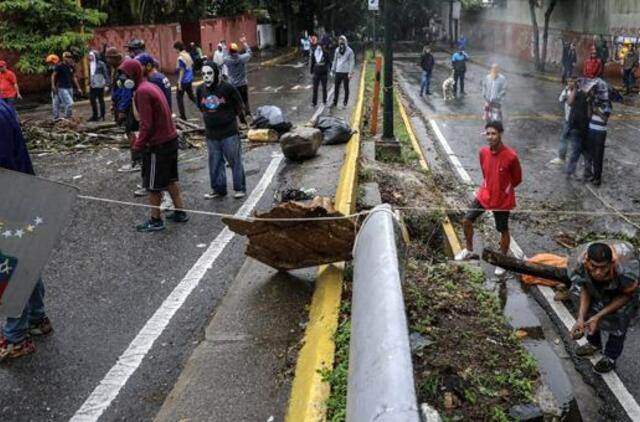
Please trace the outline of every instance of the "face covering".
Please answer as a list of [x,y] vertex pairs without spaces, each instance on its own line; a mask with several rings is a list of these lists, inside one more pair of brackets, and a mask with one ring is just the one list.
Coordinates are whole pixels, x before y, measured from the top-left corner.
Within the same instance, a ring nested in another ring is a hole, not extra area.
[[131,90],[135,88],[135,83],[133,80],[129,79],[127,75],[123,73],[120,73],[118,77],[117,86],[120,88],[130,89]]
[[213,67],[206,65],[202,67],[202,73],[204,82],[206,86],[217,85],[218,83],[218,73]]
[[345,52],[346,48],[345,44],[344,43],[340,43],[339,46],[339,50],[342,55]]

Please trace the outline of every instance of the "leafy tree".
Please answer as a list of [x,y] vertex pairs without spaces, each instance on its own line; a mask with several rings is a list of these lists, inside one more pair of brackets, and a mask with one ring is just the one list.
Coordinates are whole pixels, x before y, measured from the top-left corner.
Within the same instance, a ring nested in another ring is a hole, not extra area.
[[[87,50],[87,44],[91,37],[91,28],[97,26],[106,19],[106,15],[93,9],[83,9],[77,6],[74,0],[2,0],[0,4],[0,44],[8,49],[17,51],[21,56],[16,68],[25,73],[40,73],[46,71],[46,66],[44,62],[46,55],[54,53],[59,54],[67,49],[77,55],[85,54]],[[84,23],[85,33],[80,33],[79,29]]]
[[540,0],[529,0],[529,4],[533,29],[534,47],[534,60],[536,69],[543,72],[545,68],[548,42],[548,33],[550,18],[557,3],[557,0],[550,0],[544,14],[543,40],[542,51],[540,53],[539,30],[536,14],[536,7],[540,7]]

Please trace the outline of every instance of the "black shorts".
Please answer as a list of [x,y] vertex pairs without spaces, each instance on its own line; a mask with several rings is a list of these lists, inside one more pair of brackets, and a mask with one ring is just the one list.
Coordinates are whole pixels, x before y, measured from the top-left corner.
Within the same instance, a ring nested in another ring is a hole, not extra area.
[[171,183],[178,181],[178,139],[153,147],[143,152],[142,167],[143,188],[152,191],[161,191],[166,190]]
[[[501,233],[509,231],[508,223],[510,212],[508,211],[493,211],[494,218],[497,231]],[[473,222],[481,215],[486,211],[483,206],[479,203],[477,199],[474,199],[469,207],[470,209],[465,215],[465,219]]]
[[133,106],[130,106],[127,110],[125,117],[124,124],[126,133],[136,132],[139,131],[139,124],[138,120],[136,120],[133,110]]

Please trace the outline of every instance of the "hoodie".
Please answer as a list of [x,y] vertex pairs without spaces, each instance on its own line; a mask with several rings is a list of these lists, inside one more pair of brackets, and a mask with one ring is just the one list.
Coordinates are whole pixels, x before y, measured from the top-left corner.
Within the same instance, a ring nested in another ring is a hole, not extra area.
[[339,40],[344,42],[345,46],[344,52],[340,52],[340,47],[336,48],[333,61],[332,68],[332,72],[337,73],[345,73],[352,74],[355,64],[355,56],[353,51],[348,45],[347,40],[345,36],[340,36]]
[[94,60],[90,62],[90,88],[103,88],[109,84],[109,75],[108,70],[106,65],[103,61],[99,59],[99,55],[95,51],[91,51],[88,56],[92,56]]
[[0,168],[11,170],[33,175],[34,171],[32,165],[23,134],[15,110],[5,102],[0,99]]
[[120,65],[119,70],[133,80],[135,84],[133,101],[138,114],[139,126],[139,132],[132,148],[136,151],[142,150],[147,147],[151,147],[159,145],[175,140],[177,137],[177,132],[174,124],[172,120],[171,111],[162,91],[158,86],[146,80],[143,76],[143,69],[139,62],[135,60],[127,60]]
[[246,69],[246,64],[251,58],[252,52],[249,46],[245,44],[246,51],[242,54],[236,53],[226,55],[223,63],[227,70],[227,74],[229,78],[229,82],[235,87],[244,86],[248,84]]

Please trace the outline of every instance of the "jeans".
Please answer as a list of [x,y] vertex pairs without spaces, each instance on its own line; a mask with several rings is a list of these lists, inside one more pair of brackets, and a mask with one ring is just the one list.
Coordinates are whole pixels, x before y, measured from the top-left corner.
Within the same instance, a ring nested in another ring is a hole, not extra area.
[[248,86],[246,85],[242,85],[237,87],[236,88],[244,104],[246,114],[249,115],[251,114],[250,109],[248,93]]
[[608,132],[604,131],[590,130],[587,136],[586,149],[588,152],[585,156],[585,165],[584,178],[592,178],[596,181],[601,181],[606,137]]
[[16,318],[7,318],[6,322],[3,328],[3,334],[9,343],[19,343],[27,337],[31,323],[38,322],[46,317],[44,303],[45,289],[41,278],[35,286],[30,298],[20,317]]
[[576,172],[577,164],[581,155],[586,154],[585,145],[585,135],[579,131],[572,128],[569,132],[568,136],[571,147],[571,152],[569,160],[567,164],[566,171],[567,175],[572,175]]
[[431,72],[428,72],[423,70],[422,72],[421,83],[420,93],[421,97],[425,92],[430,95],[430,90]]
[[[615,336],[610,333],[607,342],[605,346],[604,355],[611,359],[615,361],[621,354],[623,350],[624,342],[626,337],[626,333],[620,336]],[[586,337],[589,343],[594,346],[602,350],[602,339],[601,332],[600,330],[592,335],[587,335]]]
[[[92,109],[92,117],[97,118],[104,118],[105,114],[104,88],[91,88],[89,93],[90,97],[90,101]],[[99,110],[97,109],[99,105]]]
[[187,83],[182,83],[181,86],[182,89],[176,91],[176,96],[180,117],[183,120],[187,120],[184,103],[184,94],[186,93],[192,102],[197,105],[197,101],[194,94],[192,84],[191,82]]
[[346,106],[348,102],[350,92],[349,91],[349,80],[348,73],[344,72],[335,72],[335,84],[333,101],[333,105],[337,106],[339,98],[340,86],[343,85],[344,87],[344,97],[343,104]]
[[65,118],[71,118],[73,111],[73,88],[58,88],[57,93],[52,93],[53,109],[53,118],[56,119],[60,118],[59,110],[61,104],[64,108],[64,114]]
[[454,71],[454,95],[457,95],[457,91],[458,85],[460,88],[460,93],[463,94],[465,93],[464,89],[465,71]]
[[568,147],[569,139],[569,125],[567,121],[565,121],[563,127],[560,137],[560,146],[559,150],[558,155],[559,158],[564,161],[566,159]]
[[624,69],[623,74],[623,82],[625,86],[626,90],[626,93],[629,93],[635,84],[633,73],[633,69]]
[[245,174],[242,162],[242,154],[240,138],[238,134],[219,140],[207,139],[209,158],[209,170],[211,187],[213,192],[222,195],[226,195],[227,191],[227,185],[225,161],[228,163],[232,170],[234,191],[239,192],[246,192],[246,187]]
[[313,74],[313,96],[312,103],[315,107],[317,103],[318,92],[318,88],[321,83],[322,85],[322,89],[323,101],[326,105],[327,97],[327,87],[328,73],[322,73],[318,74]]

